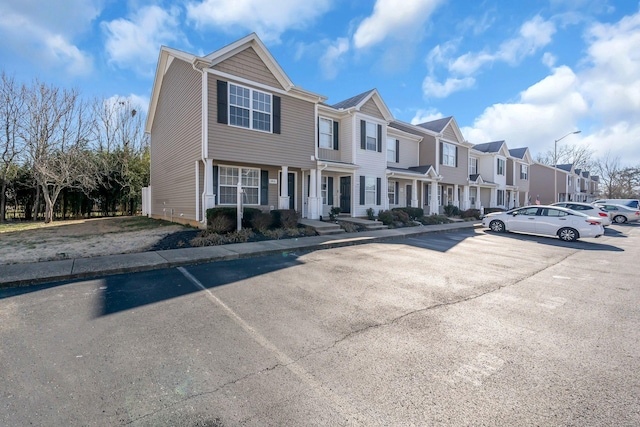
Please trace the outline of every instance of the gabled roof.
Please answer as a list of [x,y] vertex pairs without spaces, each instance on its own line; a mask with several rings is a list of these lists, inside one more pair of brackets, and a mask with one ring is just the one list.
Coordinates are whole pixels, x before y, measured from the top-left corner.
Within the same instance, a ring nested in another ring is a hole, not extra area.
[[516,158],[523,159],[528,148],[526,147],[523,148],[509,149],[509,152],[511,156]]
[[418,124],[417,126],[430,130],[437,133],[442,133],[442,132],[453,118],[453,116],[447,117],[431,121]]
[[409,176],[418,177],[428,177],[434,179],[442,179],[437,173],[432,165],[422,165],[420,166],[410,167],[406,169],[402,168],[392,167],[387,167],[387,173]]
[[485,143],[477,144],[472,147],[475,150],[480,151],[486,153],[498,153],[502,148],[506,141],[502,140],[501,141],[497,141]]
[[[573,164],[562,164],[560,165],[556,165],[556,168],[569,172],[570,172],[573,167]],[[553,168],[553,165],[552,166]]]
[[356,110],[360,110],[363,105],[371,99],[372,99],[380,111],[385,120],[390,121],[394,120],[393,116],[380,95],[377,89],[373,89],[342,101],[336,104],[331,105],[331,107],[337,110],[347,110],[351,109]]

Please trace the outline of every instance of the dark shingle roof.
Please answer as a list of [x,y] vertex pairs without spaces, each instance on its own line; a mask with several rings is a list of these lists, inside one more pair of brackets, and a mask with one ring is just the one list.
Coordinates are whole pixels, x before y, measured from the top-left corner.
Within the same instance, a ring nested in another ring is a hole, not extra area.
[[419,166],[409,167],[410,170],[419,172],[423,174],[427,172],[433,166],[429,165],[421,165]]
[[364,99],[376,89],[372,89],[370,90],[340,102],[331,106],[332,108],[339,109],[346,109],[354,107],[360,103]]
[[469,177],[469,179],[473,182],[475,182],[478,178],[481,175],[477,174],[471,174]]
[[390,127],[409,133],[420,136],[424,136],[424,133],[422,133],[418,130],[412,125],[407,123],[396,120],[393,121],[389,123],[389,127]]
[[527,150],[527,147],[522,147],[524,148],[520,148],[510,149],[509,152],[511,156],[521,159],[523,159],[525,154]]
[[563,170],[570,172],[573,165],[574,164],[562,164],[560,165],[556,165],[557,168]]
[[451,120],[453,116],[448,116],[450,117],[447,117],[436,120],[423,123],[416,125],[438,133],[441,133],[447,125]]
[[487,153],[492,153],[500,151],[501,148],[505,142],[504,140],[500,140],[502,141],[497,141],[479,144],[474,145],[472,148],[479,151]]

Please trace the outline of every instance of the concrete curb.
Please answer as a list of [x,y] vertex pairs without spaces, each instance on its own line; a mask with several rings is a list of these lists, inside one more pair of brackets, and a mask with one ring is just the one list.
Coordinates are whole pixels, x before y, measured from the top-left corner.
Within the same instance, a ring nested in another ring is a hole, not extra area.
[[236,259],[287,253],[298,253],[357,245],[453,231],[481,226],[481,222],[476,221],[405,228],[379,230],[333,235],[317,236],[289,239],[242,243],[206,247],[177,249],[136,253],[111,255],[89,258],[82,258],[0,266],[0,288],[18,287],[67,280],[86,279],[100,276],[139,272]]

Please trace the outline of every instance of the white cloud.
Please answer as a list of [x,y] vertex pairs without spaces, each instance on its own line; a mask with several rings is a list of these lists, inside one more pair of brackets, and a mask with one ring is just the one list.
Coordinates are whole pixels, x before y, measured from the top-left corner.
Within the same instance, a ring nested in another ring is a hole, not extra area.
[[[32,60],[36,65],[46,69],[55,68],[63,69],[70,76],[87,75],[93,70],[93,60],[90,54],[82,51],[71,41],[89,26],[91,22],[99,13],[99,2],[95,2],[79,0],[66,0],[61,2],[48,2],[40,3],[9,0],[0,4],[0,36],[3,40],[3,44],[17,54]],[[71,21],[75,25],[68,25]]]
[[139,9],[130,19],[121,18],[108,22],[102,22],[103,29],[107,36],[105,47],[110,62],[123,69],[132,69],[142,75],[152,75],[155,70],[154,64],[157,60],[159,50],[161,45],[170,43],[185,38],[179,29],[179,9],[174,7],[167,11],[155,5]]
[[444,117],[443,114],[435,109],[418,109],[415,114],[410,123],[414,125],[431,121],[439,119]]
[[131,94],[127,96],[123,96],[116,94],[106,99],[105,102],[109,105],[114,106],[118,104],[123,105],[122,103],[133,110],[146,115],[148,109],[149,101],[149,97],[135,94]]
[[466,77],[461,79],[453,78],[448,78],[444,83],[440,83],[430,76],[427,76],[423,81],[422,86],[423,94],[427,97],[444,98],[455,92],[472,87],[475,83],[475,79],[471,77]]
[[339,38],[333,43],[331,43],[322,56],[319,61],[323,74],[326,79],[334,79],[337,75],[342,56],[349,51],[349,40],[346,38]]
[[416,29],[422,28],[425,23],[442,0],[404,0],[400,6],[396,0],[377,0],[372,15],[364,19],[357,29],[354,35],[354,45],[357,49],[370,47],[381,42],[386,38],[390,36],[403,38],[410,37],[415,37]]
[[235,0],[231,2],[227,0],[202,0],[204,1],[189,2],[186,6],[188,19],[195,22],[197,29],[210,28],[223,29],[227,31],[236,31],[240,29],[247,32],[256,32],[264,41],[279,41],[280,35],[287,30],[304,28],[311,22],[329,10],[332,0],[318,0],[310,1],[288,0],[267,1],[261,0]]

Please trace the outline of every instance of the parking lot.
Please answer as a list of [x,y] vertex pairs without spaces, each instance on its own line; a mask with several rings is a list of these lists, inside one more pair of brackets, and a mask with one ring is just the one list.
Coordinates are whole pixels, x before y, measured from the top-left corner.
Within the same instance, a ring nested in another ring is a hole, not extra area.
[[325,250],[222,262],[81,281],[0,290],[0,425],[183,425],[187,426],[342,425],[458,425],[640,426],[640,332],[638,261],[640,253],[640,225],[613,225],[602,238],[568,243],[551,238],[512,234],[494,234],[482,228]]

